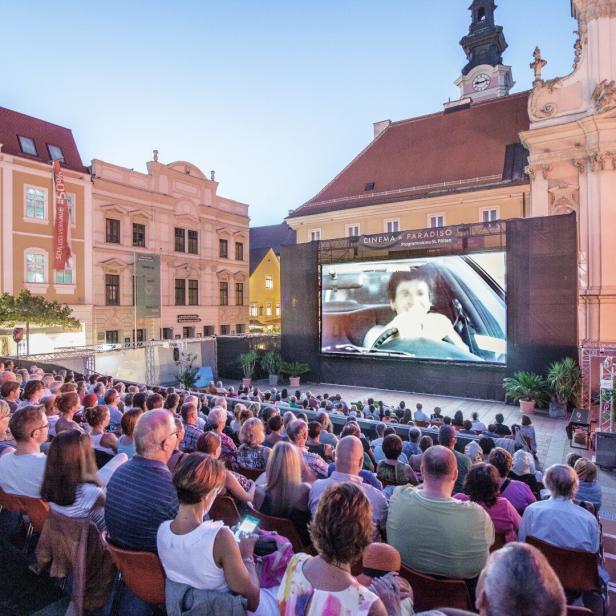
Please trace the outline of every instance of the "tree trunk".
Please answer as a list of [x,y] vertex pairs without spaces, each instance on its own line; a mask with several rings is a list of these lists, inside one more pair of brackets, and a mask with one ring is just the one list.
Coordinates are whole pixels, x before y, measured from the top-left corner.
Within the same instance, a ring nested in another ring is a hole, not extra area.
[[27,352],[25,353],[29,356],[30,355],[29,342],[29,321],[26,321],[26,348]]

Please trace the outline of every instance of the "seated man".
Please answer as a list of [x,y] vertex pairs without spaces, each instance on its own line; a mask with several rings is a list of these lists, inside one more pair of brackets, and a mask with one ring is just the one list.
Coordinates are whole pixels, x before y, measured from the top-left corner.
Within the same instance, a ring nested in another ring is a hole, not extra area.
[[458,475],[455,456],[452,451],[443,446],[435,445],[426,450],[421,460],[421,472],[424,482],[423,487],[417,489],[405,486],[396,488],[390,501],[387,523],[387,541],[399,551],[404,563],[415,570],[432,575],[471,580],[477,577],[486,563],[490,546],[494,543],[495,533],[493,523],[484,509],[476,503],[458,501],[452,498],[451,494]]
[[566,465],[556,464],[548,468],[545,475],[545,484],[552,496],[547,500],[539,501],[528,506],[524,512],[518,535],[520,542],[531,536],[559,547],[595,553],[599,551],[600,531],[596,517],[586,510],[573,502],[578,488],[578,476],[572,468]]
[[425,413],[423,411],[423,407],[422,403],[417,402],[419,403],[416,403],[416,410],[414,414],[414,419],[417,423],[417,421],[422,422],[427,422],[430,420],[429,416]]
[[350,482],[360,485],[371,503],[373,521],[375,525],[375,536],[380,537],[380,530],[384,529],[387,516],[387,500],[380,490],[364,482],[359,475],[363,465],[364,451],[362,443],[357,437],[349,435],[342,438],[339,442],[336,452],[335,469],[329,478],[318,480],[312,486],[309,497],[309,505],[311,513],[315,514],[321,496],[327,488],[345,482]]
[[197,427],[198,414],[196,405],[191,402],[189,403],[184,403],[181,408],[181,414],[184,425],[184,437],[181,443],[180,448],[185,451],[192,451],[196,449],[196,444],[203,431]]
[[327,477],[328,469],[327,462],[317,454],[311,452],[306,448],[306,444],[308,437],[308,427],[305,421],[301,419],[295,419],[290,422],[287,427],[287,434],[289,441],[299,449],[303,460],[303,465],[302,476],[304,481],[311,483],[316,479],[322,479]]
[[9,427],[16,442],[15,450],[7,453],[0,457],[0,487],[7,493],[39,498],[46,465],[46,456],[41,451],[41,445],[47,441],[49,425],[47,418],[41,407],[26,405],[14,412],[9,421]]
[[455,427],[448,425],[442,425],[439,430],[438,443],[443,446],[451,450],[455,457],[457,468],[457,476],[454,487],[454,493],[463,492],[464,481],[470,469],[471,463],[470,458],[466,455],[457,451],[455,448],[457,441],[457,437]]
[[[222,452],[220,458],[224,463],[234,463],[236,458],[237,448],[232,438],[225,433],[228,416],[227,410],[222,406],[215,406],[210,412],[207,417],[208,421],[207,427],[212,431],[217,433],[221,439],[222,447]],[[226,405],[226,400],[222,400],[224,401]]]
[[527,544],[512,542],[491,554],[487,565],[481,573],[477,587],[476,607],[481,615],[518,616],[542,615],[547,616],[560,616],[566,612],[566,597],[559,579],[543,554],[535,548]]
[[112,476],[107,487],[107,493],[105,505],[105,519],[110,541],[115,545],[124,549],[156,552],[156,537],[158,528],[162,522],[174,518],[178,509],[178,499],[167,464],[177,446],[178,433],[173,416],[168,410],[156,409],[141,415],[137,421],[133,435],[136,453],[130,461],[122,465]]

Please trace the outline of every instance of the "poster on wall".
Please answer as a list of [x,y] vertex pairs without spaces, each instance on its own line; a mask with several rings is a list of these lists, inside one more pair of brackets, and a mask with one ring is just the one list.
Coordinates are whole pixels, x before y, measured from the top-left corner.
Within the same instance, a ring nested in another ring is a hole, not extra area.
[[387,355],[428,359],[506,363],[506,304],[505,251],[496,251],[464,255],[379,261],[346,262],[323,265],[321,271],[321,352],[326,353],[349,353],[365,355]]
[[160,318],[161,314],[160,271],[160,255],[136,254],[135,280],[136,288],[136,306],[137,318]]

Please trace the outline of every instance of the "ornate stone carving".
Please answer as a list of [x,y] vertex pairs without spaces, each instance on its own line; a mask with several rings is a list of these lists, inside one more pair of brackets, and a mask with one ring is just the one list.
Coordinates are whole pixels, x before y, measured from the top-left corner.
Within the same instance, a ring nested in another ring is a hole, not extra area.
[[595,106],[596,111],[600,113],[616,108],[616,81],[605,79],[599,83],[593,92],[592,96]]
[[612,0],[574,0],[574,4],[577,11],[579,19],[586,22],[605,17],[611,18],[616,17],[616,3]]
[[533,86],[543,83],[542,76],[542,70],[548,62],[541,57],[541,49],[537,46],[534,51],[533,54],[534,61],[529,65],[534,71],[535,78],[533,84]]
[[535,166],[534,166],[529,165],[524,168],[524,172],[528,175],[532,182],[533,181],[534,181],[536,177],[536,170],[537,170]]
[[215,181],[215,170],[211,170],[210,173],[210,177],[211,181]]
[[573,69],[576,70],[581,60],[582,52],[583,47],[581,37],[579,31],[575,31],[574,34],[577,34],[578,38],[576,40],[574,44],[574,56]]
[[158,162],[158,157],[159,151],[156,149],[154,149],[153,152],[153,158],[154,162]]
[[582,158],[580,159],[572,159],[572,163],[577,169],[580,174],[583,174],[586,170],[586,159]]
[[542,176],[544,180],[547,180],[548,179],[548,175],[552,168],[552,166],[548,164],[541,166],[541,168]]
[[548,190],[549,208],[549,215],[566,214],[578,210],[579,204],[579,191],[578,187],[565,181],[560,180],[554,183]]

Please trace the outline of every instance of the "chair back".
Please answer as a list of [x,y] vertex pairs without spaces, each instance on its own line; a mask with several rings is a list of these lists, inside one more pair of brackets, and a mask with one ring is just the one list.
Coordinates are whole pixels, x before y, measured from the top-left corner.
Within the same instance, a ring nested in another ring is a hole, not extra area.
[[159,558],[155,553],[122,549],[115,546],[107,540],[105,532],[102,537],[115,565],[122,575],[123,580],[127,588],[137,597],[148,604],[159,605],[165,605],[165,574]]
[[260,470],[252,469],[240,466],[238,466],[238,472],[250,480],[255,481],[266,471]]
[[266,515],[254,509],[252,514],[260,520],[259,528],[266,531],[276,532],[280,535],[288,539],[292,546],[294,552],[299,552],[306,551],[295,525],[290,519],[286,518]]
[[501,532],[495,532],[495,540],[493,544],[490,548],[490,552],[493,552],[503,547],[507,542],[505,533]]
[[598,572],[599,555],[595,553],[558,547],[533,537],[527,537],[526,542],[540,550],[544,554],[560,580],[566,593],[576,594],[583,592],[600,592],[602,587]]
[[593,614],[592,610],[588,608],[580,606],[576,606],[568,605],[567,608],[567,613],[566,611],[567,616],[592,616]]
[[227,526],[230,527],[234,526],[240,523],[241,517],[235,502],[231,496],[223,495],[218,495],[209,511],[209,516],[212,520],[221,521]]
[[20,496],[19,499],[25,512],[28,516],[30,523],[37,534],[41,534],[44,525],[49,515],[49,505],[41,499],[23,496]]
[[19,496],[11,494],[6,492],[0,488],[0,506],[1,508],[11,512],[22,512],[22,505]]
[[414,570],[402,564],[399,575],[410,583],[414,594],[414,607],[416,611],[427,611],[438,608],[447,607],[471,611],[473,608],[469,592],[466,583],[460,579],[438,579]]

